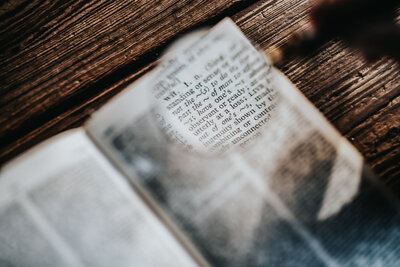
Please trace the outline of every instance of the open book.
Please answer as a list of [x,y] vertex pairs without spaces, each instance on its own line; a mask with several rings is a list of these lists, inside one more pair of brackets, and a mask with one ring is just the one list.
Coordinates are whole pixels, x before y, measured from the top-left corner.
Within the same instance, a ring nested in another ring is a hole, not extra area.
[[318,111],[246,38],[231,20],[225,19],[209,31],[192,34],[172,47],[157,67],[104,106],[81,128],[64,133],[45,142],[10,162],[2,168],[0,182],[0,266],[295,266],[400,266],[400,215],[397,202],[388,198],[365,170],[362,158],[352,145],[336,131]]

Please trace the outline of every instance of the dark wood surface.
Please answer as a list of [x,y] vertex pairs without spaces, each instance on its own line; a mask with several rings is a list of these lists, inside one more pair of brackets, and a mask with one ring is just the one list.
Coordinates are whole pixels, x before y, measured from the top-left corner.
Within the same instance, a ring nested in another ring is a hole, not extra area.
[[[162,50],[182,34],[197,26],[213,24],[226,16],[230,16],[250,39],[264,49],[272,45],[281,45],[290,33],[304,26],[311,3],[305,0],[271,0],[251,1],[207,0],[121,1],[40,1],[15,0],[0,2],[0,162],[3,163],[45,139],[67,129],[82,125],[92,112],[99,108],[109,99],[154,66]],[[293,60],[278,66],[348,139],[356,146],[379,177],[396,195],[400,197],[400,69],[398,64],[386,58],[368,65],[361,56],[335,39],[304,59]]]

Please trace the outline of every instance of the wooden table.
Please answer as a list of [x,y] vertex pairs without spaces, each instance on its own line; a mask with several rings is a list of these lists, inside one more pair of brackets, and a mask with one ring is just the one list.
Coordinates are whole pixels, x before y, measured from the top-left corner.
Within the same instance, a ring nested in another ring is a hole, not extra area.
[[[281,0],[241,1],[219,0],[108,1],[90,0],[59,1],[15,0],[0,2],[0,159],[2,163],[49,137],[67,129],[82,125],[91,114],[113,96],[153,67],[163,48],[182,34],[197,26],[215,23],[226,16],[230,16],[250,39],[264,49],[272,45],[281,45],[289,34],[301,27],[307,19],[307,13],[311,5],[307,0]],[[307,58],[288,62],[279,67],[348,139],[359,149],[373,169],[396,195],[400,196],[400,69],[394,61],[384,59],[369,65],[356,53],[337,41],[332,41]]]

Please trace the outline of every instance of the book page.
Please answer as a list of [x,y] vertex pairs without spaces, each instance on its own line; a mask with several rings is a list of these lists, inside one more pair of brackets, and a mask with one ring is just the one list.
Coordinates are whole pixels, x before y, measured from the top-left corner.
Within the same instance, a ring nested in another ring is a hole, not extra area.
[[155,266],[197,266],[164,226],[156,218],[143,202],[132,190],[127,183],[90,141],[84,131],[80,129],[52,139],[37,147],[6,165],[1,171],[0,182],[0,266]]
[[393,265],[400,264],[399,251],[395,243],[400,236],[400,217],[397,204],[387,199],[368,177],[361,156],[281,73],[270,65],[267,58],[258,51],[229,19],[225,19],[206,34],[188,39],[164,57],[156,69],[137,82],[95,114],[87,126],[89,134],[114,163],[127,175],[134,186],[142,192],[146,200],[159,207],[170,222],[175,223],[212,266],[338,266]]

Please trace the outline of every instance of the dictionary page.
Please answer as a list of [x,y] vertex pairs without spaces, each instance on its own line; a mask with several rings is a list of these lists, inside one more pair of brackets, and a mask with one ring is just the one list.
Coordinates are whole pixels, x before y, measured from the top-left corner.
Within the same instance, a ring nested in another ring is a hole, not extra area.
[[161,60],[157,68],[135,83],[96,113],[86,126],[88,133],[109,158],[123,171],[132,184],[166,224],[173,225],[173,231],[185,236],[183,243],[197,251],[213,266],[375,266],[400,264],[398,241],[400,237],[400,218],[397,204],[387,199],[367,176],[360,154],[329,123],[309,101],[277,70],[271,66],[268,59],[254,47],[230,19],[226,19],[206,33],[197,33],[180,41]]
[[81,128],[56,137],[40,145],[4,166],[0,174],[0,266],[76,266],[197,266],[164,226],[159,221],[116,170],[104,157],[93,144]]

